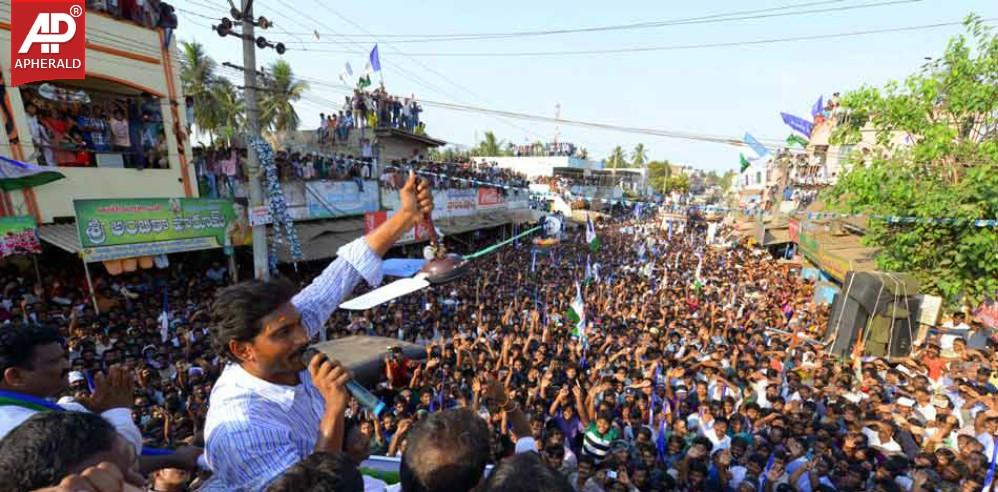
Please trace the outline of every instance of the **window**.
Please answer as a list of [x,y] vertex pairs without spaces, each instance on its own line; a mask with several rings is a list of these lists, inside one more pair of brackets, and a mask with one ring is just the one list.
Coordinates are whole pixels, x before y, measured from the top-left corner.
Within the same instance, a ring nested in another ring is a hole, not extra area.
[[761,184],[762,182],[762,172],[760,171],[756,173],[756,184]]
[[38,150],[37,161],[39,165],[68,167],[169,168],[169,163],[160,98],[144,93],[123,85],[101,80],[86,79],[78,85],[69,83],[47,83],[28,85],[21,88],[32,142]]

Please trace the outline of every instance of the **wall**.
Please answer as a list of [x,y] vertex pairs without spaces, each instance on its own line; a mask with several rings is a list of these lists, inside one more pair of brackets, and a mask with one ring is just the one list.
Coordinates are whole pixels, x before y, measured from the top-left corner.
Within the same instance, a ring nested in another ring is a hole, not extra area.
[[[153,197],[171,197],[198,196],[194,169],[187,156],[191,155],[189,139],[184,140],[185,155],[181,155],[174,131],[174,118],[170,103],[171,94],[178,103],[177,118],[180,128],[187,128],[175,35],[172,40],[170,50],[164,54],[159,31],[87,11],[87,34],[88,44],[86,64],[88,76],[119,83],[160,96],[170,167],[166,170],[146,170],[101,168],[58,168],[67,178],[38,188],[31,193],[13,192],[9,194],[15,210],[21,213],[32,213],[33,203],[37,203],[37,218],[43,223],[51,222],[54,217],[73,216],[72,198]],[[36,153],[31,141],[19,88],[7,87],[7,91],[17,130],[21,136],[20,153],[26,157]],[[9,81],[10,29],[10,0],[0,0],[0,63],[5,81]],[[12,156],[13,148],[6,145],[0,147],[0,155]],[[8,143],[4,134],[2,144]]]

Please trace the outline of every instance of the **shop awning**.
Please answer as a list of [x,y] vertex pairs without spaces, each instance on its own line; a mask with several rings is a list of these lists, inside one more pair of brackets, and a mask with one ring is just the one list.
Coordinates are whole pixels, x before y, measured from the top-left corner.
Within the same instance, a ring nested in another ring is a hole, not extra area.
[[81,248],[77,228],[75,223],[70,224],[57,224],[43,225],[38,228],[38,235],[41,241],[48,243],[74,255],[79,255]]
[[788,243],[792,242],[790,238],[789,231],[788,229],[766,229],[764,237],[763,246],[768,246]]
[[[362,218],[351,218],[338,220],[295,222],[295,228],[298,234],[304,257],[303,261],[312,261],[333,258],[340,247],[363,235],[364,231],[364,222]],[[289,263],[293,261],[286,243],[277,245],[278,260],[283,263]]]

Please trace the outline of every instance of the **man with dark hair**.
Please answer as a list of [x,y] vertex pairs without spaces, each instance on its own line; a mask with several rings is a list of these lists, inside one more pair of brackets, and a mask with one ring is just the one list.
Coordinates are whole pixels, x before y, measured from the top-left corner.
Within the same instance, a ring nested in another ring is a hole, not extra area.
[[493,470],[485,485],[485,492],[574,492],[573,488],[566,478],[555,470],[543,464],[536,453],[523,453],[504,460]]
[[[354,466],[360,467],[363,462],[369,458],[371,454],[370,450],[371,434],[362,430],[361,426],[355,418],[345,419],[345,425],[343,447],[343,452]],[[366,492],[384,492],[387,488],[387,484],[382,480],[367,475],[363,475],[363,490]]]
[[87,398],[80,401],[58,405],[49,400],[59,396],[67,387],[70,366],[58,332],[54,328],[37,325],[5,326],[0,332],[0,438],[6,435],[13,429],[37,413],[50,411],[97,412],[112,425],[125,440],[133,445],[138,453],[142,448],[142,435],[131,418],[132,390],[132,376],[122,367],[110,367],[106,375],[98,373],[94,378],[94,392]]
[[400,474],[402,492],[467,492],[476,487],[481,480],[490,455],[489,431],[484,420],[469,409],[454,409],[432,414],[413,429],[408,436],[408,443],[403,455]]
[[206,458],[214,474],[203,490],[261,490],[285,470],[315,452],[340,452],[343,444],[343,418],[349,399],[345,386],[351,375],[338,362],[317,354],[307,365],[302,359],[306,349],[344,297],[363,279],[374,286],[382,279],[381,258],[397,240],[433,209],[432,194],[428,184],[411,174],[400,194],[400,207],[390,219],[368,235],[340,248],[336,259],[308,286],[298,293],[288,281],[251,281],[229,287],[219,293],[213,306],[214,322],[211,328],[212,342],[219,354],[230,361],[212,390],[205,426]]
[[267,488],[267,492],[361,492],[365,489],[361,474],[356,467],[347,456],[341,453],[335,454],[324,452],[317,452],[294,465],[280,476]]
[[134,447],[122,438],[106,420],[93,414],[74,412],[44,412],[33,416],[9,433],[0,443],[0,492],[23,492],[57,485],[68,475],[81,472],[90,467],[103,462],[109,462],[122,472],[129,483],[141,486],[144,482],[142,476],[138,474],[137,457]]

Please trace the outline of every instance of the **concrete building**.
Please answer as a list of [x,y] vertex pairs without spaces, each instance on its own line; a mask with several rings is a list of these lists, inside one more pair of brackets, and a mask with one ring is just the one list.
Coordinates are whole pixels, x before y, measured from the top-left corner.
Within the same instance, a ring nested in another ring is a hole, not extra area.
[[[69,219],[74,216],[73,199],[82,198],[195,197],[198,193],[187,134],[186,104],[182,92],[175,36],[170,36],[161,28],[152,28],[106,14],[88,11],[86,15],[86,79],[27,84],[15,87],[5,85],[10,80],[11,0],[0,0],[0,69],[5,87],[3,122],[0,129],[0,154],[18,160],[52,166],[67,178],[36,188],[5,193],[0,203],[0,215],[32,215],[40,225]],[[26,114],[29,105],[43,117],[75,116],[84,112],[107,123],[114,112],[119,110],[129,126],[129,146],[95,145],[85,134],[86,148],[61,145],[55,140],[64,140],[61,135],[38,135],[38,125]]]

